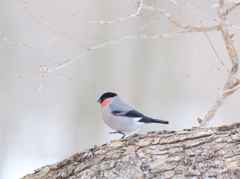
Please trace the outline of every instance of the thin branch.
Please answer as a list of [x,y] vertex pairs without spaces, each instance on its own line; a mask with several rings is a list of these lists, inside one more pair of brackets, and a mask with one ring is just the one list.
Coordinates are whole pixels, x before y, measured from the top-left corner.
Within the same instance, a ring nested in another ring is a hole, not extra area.
[[[29,44],[24,40],[17,36],[5,34],[1,32],[0,33],[0,37],[7,42],[12,45],[17,46],[26,46],[34,50],[43,55],[52,61],[58,64],[59,65],[61,65],[61,63],[57,61],[53,58],[51,57],[47,54],[41,50],[38,49]],[[23,44],[17,44],[10,41],[5,38],[6,37],[12,37],[17,39],[21,41]]]
[[[156,13],[151,14],[146,16],[141,16],[141,18],[145,18],[152,19],[149,17],[152,17],[156,15]],[[153,20],[158,20],[156,18]]]
[[199,79],[192,77],[181,71],[180,72],[189,78],[189,79],[198,81],[199,82],[206,84],[210,86],[218,89],[219,91],[220,89],[220,88],[212,84]]
[[65,80],[72,80],[72,79],[60,77],[54,76],[41,76],[44,77],[53,78]]
[[[178,27],[183,28],[181,29],[186,29],[190,32],[200,32],[204,29],[201,28],[203,27],[196,27],[188,25],[185,24],[180,21],[175,17],[167,13],[162,10],[158,9],[155,7],[144,5],[143,4],[142,8],[152,12],[159,13],[164,16],[168,18],[169,21]],[[207,27],[203,30],[207,31],[210,31],[207,29],[211,28],[210,29],[220,30],[219,25],[215,26]],[[133,0],[133,2],[137,3],[137,0]]]
[[44,69],[46,69],[43,64],[41,67],[40,65],[39,73],[40,79],[41,81],[38,92],[39,92],[40,95],[45,98],[46,97],[42,94],[41,90],[44,83],[43,77],[42,74],[42,69],[46,70]]
[[[138,10],[140,11],[140,7],[153,11],[158,12],[163,14],[170,19],[171,22],[179,27],[183,28],[184,29],[179,31],[163,34],[162,34],[142,35],[123,37],[122,37],[112,40],[95,45],[94,45],[81,53],[76,57],[72,59],[68,60],[63,63],[58,67],[51,69],[47,69],[46,73],[47,72],[53,72],[63,68],[71,64],[76,60],[80,58],[88,52],[94,49],[100,48],[105,46],[113,44],[127,40],[141,39],[160,38],[166,38],[175,36],[187,33],[188,32],[194,32],[211,31],[215,31],[219,30],[219,26],[205,27],[207,28],[198,27],[194,27],[186,25],[179,21],[177,19],[170,15],[162,11],[152,7],[148,6],[142,4],[139,8]],[[16,79],[21,77],[22,76],[17,76],[19,77],[16,77],[8,79],[6,80],[11,80]],[[140,29],[145,28],[145,26],[141,27],[138,29],[136,30],[142,30]],[[0,81],[0,82],[4,82],[5,80]],[[42,17],[43,15],[39,13]],[[38,74],[40,73],[35,73]]]
[[150,26],[158,21],[159,20],[154,20],[152,21],[148,22],[150,23],[145,24],[142,26],[141,26],[134,30],[125,34],[120,36],[114,39],[122,38],[130,35],[134,33],[136,33]]
[[219,92],[222,94],[226,93],[233,92],[240,88],[240,85],[238,85],[230,89]]
[[54,83],[46,81],[43,82],[46,83],[54,85]]
[[45,43],[42,49],[42,51],[52,42],[55,40],[59,39],[60,37],[60,35],[58,35],[58,36],[52,39],[51,39]]
[[141,10],[143,4],[143,0],[140,0],[140,3],[139,8],[138,8],[136,13],[131,15],[128,15],[122,18],[116,20],[110,21],[101,21],[103,20],[93,21],[87,20],[74,14],[73,15],[73,16],[78,18],[89,23],[100,24],[109,24],[119,22],[127,19],[133,17],[140,16],[143,14],[140,14],[140,10]]
[[209,66],[209,67],[219,71],[221,71],[229,75],[229,72],[226,71],[221,69],[222,68],[220,68],[214,63],[209,59],[207,60],[210,61],[213,65],[210,64],[205,61],[199,53],[199,56],[201,60],[205,65]]
[[240,2],[235,3],[233,6],[232,6],[227,9],[226,11],[226,15],[228,15],[228,13],[229,13],[235,8],[240,5]]
[[38,73],[29,74],[25,75],[22,75],[15,77],[2,80],[0,82],[1,83],[13,80],[22,78],[32,76],[39,75],[39,71]]
[[[223,89],[216,101],[203,120],[201,120],[200,126],[204,127],[208,125],[208,123],[212,120],[215,115],[217,111],[223,103],[226,98],[230,95],[234,93],[238,88],[237,86],[240,84],[238,79],[235,77],[238,71],[239,65],[239,60],[238,55],[235,48],[227,27],[228,25],[225,23],[221,23],[220,28],[221,33],[223,37],[225,44],[227,48],[228,53],[230,57],[232,64],[231,73],[230,71],[229,77],[226,83],[225,84]],[[226,15],[227,15],[224,10],[225,7],[224,0],[219,0],[219,3],[220,5],[218,9],[218,14],[220,18],[222,21],[226,20]]]
[[236,22],[231,24],[231,25],[235,25],[240,23],[240,21],[238,21]]
[[121,42],[127,40],[145,39],[160,38],[166,38],[175,36],[183,34],[189,31],[186,30],[182,30],[178,31],[164,34],[160,34],[142,35],[130,36],[126,37],[122,37],[112,40],[98,44],[88,48],[88,49],[77,55],[79,56],[76,57],[66,61],[61,65],[57,67],[52,69],[48,69],[48,72],[53,72],[63,68],[71,64],[84,55],[92,50],[104,47],[105,46],[110,45]]
[[42,93],[41,91],[44,83],[53,84],[55,83],[49,82],[44,80],[44,78],[52,78],[64,80],[73,80],[71,79],[61,77],[53,76],[44,76],[43,73],[45,73],[50,69],[48,69],[43,65],[41,65],[39,71],[39,73],[38,73],[40,77],[41,82],[39,88],[38,92],[39,92],[40,95],[45,98],[45,97]]
[[71,33],[60,27],[47,18],[41,13],[33,6],[27,2],[23,0],[18,1],[21,2],[23,2],[24,3],[36,12],[44,19],[55,27],[62,31],[64,33],[70,36],[75,39],[83,45],[83,46],[87,47],[89,47],[74,35]]
[[[186,29],[169,33],[163,34],[142,35],[130,36],[125,37],[121,37],[116,39],[94,45],[81,53],[76,57],[66,61],[62,63],[61,64],[60,66],[50,69],[46,69],[46,71],[40,73],[44,73],[57,71],[71,64],[83,56],[87,53],[94,49],[96,49],[101,48],[105,46],[110,45],[121,42],[127,40],[143,39],[158,38],[164,38],[173,37],[179,35],[184,34],[188,32],[196,32],[192,30],[194,29],[189,28],[191,29]],[[19,76],[3,80],[0,81],[0,83],[7,81],[8,81],[34,75],[39,75],[39,73],[33,73],[35,74],[31,74]],[[217,26],[213,26],[205,29],[201,28],[198,29],[198,32],[200,32],[204,30],[209,31],[214,31],[218,30],[218,28]]]
[[[226,66],[223,61],[218,54],[213,45],[209,37],[206,32],[207,31],[203,31],[207,38],[215,54],[218,58],[220,62],[227,71],[227,73],[228,71],[230,75],[230,71]],[[200,20],[202,27],[203,29],[204,27],[202,21]]]
[[[71,64],[84,55],[90,51],[96,49],[109,45],[110,45],[121,42],[127,40],[145,39],[160,38],[167,38],[179,35],[184,34],[188,32],[196,32],[191,30],[193,29],[189,28],[191,29],[186,29],[169,33],[163,34],[158,34],[144,35],[140,35],[123,37],[112,40],[98,44],[88,48],[88,49],[79,54],[78,56],[72,59],[66,61],[61,65],[55,68],[47,70],[50,72],[56,71],[62,68]],[[212,31],[217,30],[219,29],[214,26],[211,28],[212,27],[203,30]],[[199,27],[198,31],[203,31],[202,27],[201,30]]]
[[[230,75],[230,73],[225,71],[225,70],[220,69],[222,68],[217,67],[217,65],[212,62],[212,61],[208,59],[210,62],[214,64],[214,66],[213,66],[209,64],[203,60],[200,54],[199,53],[200,58],[203,62],[203,63],[212,68],[223,72],[229,75]],[[219,97],[223,97],[221,96],[225,93],[233,92],[239,88],[240,86],[240,85],[238,85],[230,89],[226,90],[222,89],[220,91],[220,87],[218,91]],[[240,81],[240,79],[238,77],[234,76],[233,76],[236,80]]]
[[[240,27],[230,23],[228,23],[222,20],[216,18],[212,18],[201,14],[196,12],[193,8],[188,8],[179,3],[174,0],[169,0],[178,6],[187,10],[188,11],[194,13],[192,14],[196,14],[196,15],[204,18],[207,19],[219,22],[227,25],[233,27],[240,29]],[[191,7],[189,4],[188,2],[188,6]]]

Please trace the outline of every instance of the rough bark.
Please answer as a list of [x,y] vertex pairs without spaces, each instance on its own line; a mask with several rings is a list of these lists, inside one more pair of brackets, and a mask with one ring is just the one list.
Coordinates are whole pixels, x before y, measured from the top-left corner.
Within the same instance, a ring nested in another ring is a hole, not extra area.
[[236,123],[229,126],[224,126],[213,128],[194,128],[176,132],[172,131],[168,131],[152,132],[146,135],[137,135],[115,141],[77,153],[68,158],[54,164],[47,165],[34,171],[34,173],[24,176],[23,179],[47,179],[64,178],[75,179],[79,178],[84,179],[96,178],[94,179],[127,178],[135,179],[154,178],[189,179],[208,178],[214,178],[223,179],[228,178],[235,179],[240,178],[240,123]]

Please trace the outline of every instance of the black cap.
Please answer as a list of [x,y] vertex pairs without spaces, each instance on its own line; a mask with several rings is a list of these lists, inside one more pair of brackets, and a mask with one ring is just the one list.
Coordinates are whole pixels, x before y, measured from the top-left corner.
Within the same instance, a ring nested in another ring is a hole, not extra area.
[[115,93],[109,92],[104,93],[99,99],[98,102],[101,103],[105,100],[105,99],[110,98],[117,96],[117,94]]

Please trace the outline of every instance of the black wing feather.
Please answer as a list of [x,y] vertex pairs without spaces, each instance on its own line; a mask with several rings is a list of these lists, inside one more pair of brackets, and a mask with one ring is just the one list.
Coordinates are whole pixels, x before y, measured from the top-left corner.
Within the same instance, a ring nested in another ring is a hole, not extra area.
[[143,114],[135,110],[130,110],[130,111],[126,113],[127,112],[119,111],[112,111],[112,114],[116,116],[120,116],[131,117],[145,117]]

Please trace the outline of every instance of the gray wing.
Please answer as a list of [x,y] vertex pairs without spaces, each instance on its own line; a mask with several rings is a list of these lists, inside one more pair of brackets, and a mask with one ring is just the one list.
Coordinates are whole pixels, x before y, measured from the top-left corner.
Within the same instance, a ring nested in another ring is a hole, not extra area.
[[114,99],[114,100],[109,106],[111,110],[113,115],[117,116],[134,117],[146,117],[143,114],[135,110],[130,106],[124,102],[119,98],[118,97]]

